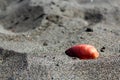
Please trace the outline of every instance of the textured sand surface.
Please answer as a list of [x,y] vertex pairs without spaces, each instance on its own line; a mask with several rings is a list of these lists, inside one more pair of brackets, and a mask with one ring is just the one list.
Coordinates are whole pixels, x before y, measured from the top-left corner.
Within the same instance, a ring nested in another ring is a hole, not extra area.
[[[0,80],[120,80],[120,23],[120,0],[0,0]],[[100,58],[95,60],[87,60],[89,61],[84,60],[74,59],[70,57],[65,54],[65,50],[73,45],[78,44],[83,44],[81,43],[90,44],[96,47],[100,54]]]

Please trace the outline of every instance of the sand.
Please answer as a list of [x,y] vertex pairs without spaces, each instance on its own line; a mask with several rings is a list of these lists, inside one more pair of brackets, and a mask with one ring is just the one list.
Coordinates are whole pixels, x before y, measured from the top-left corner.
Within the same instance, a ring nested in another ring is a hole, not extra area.
[[[120,0],[0,0],[0,58],[0,80],[119,80],[120,78],[120,21],[120,6],[119,8]],[[65,54],[65,50],[76,44],[89,44],[95,46],[100,54],[99,58],[95,60],[86,60],[74,59]]]

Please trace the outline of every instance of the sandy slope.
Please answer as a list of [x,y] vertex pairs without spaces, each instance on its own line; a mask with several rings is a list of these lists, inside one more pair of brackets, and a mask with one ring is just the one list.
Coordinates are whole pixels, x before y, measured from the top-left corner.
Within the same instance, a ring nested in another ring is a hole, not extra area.
[[[1,0],[0,3],[0,50],[1,52],[0,56],[1,60],[0,67],[0,80],[119,80],[120,78],[120,59],[119,57],[120,51],[120,6],[119,8],[120,0],[22,0]],[[73,45],[77,44],[81,44],[83,43],[90,44],[95,46],[100,53],[100,58],[96,60],[83,61],[78,59],[73,59],[65,54],[65,50]]]

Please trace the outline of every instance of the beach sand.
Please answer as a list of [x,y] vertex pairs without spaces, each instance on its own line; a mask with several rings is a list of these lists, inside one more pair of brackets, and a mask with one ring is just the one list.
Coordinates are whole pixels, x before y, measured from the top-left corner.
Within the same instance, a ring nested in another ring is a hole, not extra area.
[[[0,58],[0,80],[119,80],[120,78],[120,20],[120,0],[0,0]],[[95,46],[100,54],[100,58],[93,60],[86,60],[74,59],[65,54],[65,51],[72,46],[79,44],[89,44]]]

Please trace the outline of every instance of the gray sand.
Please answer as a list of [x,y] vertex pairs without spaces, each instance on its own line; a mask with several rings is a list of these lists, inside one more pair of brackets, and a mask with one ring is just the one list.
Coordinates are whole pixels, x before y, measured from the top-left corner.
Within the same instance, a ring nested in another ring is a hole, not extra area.
[[[0,80],[120,80],[120,41],[120,1],[118,0],[0,0]],[[84,60],[74,59],[65,54],[65,50],[76,44],[82,44],[82,43],[86,44],[90,44],[96,47],[96,48],[100,54],[99,58],[95,60]]]

